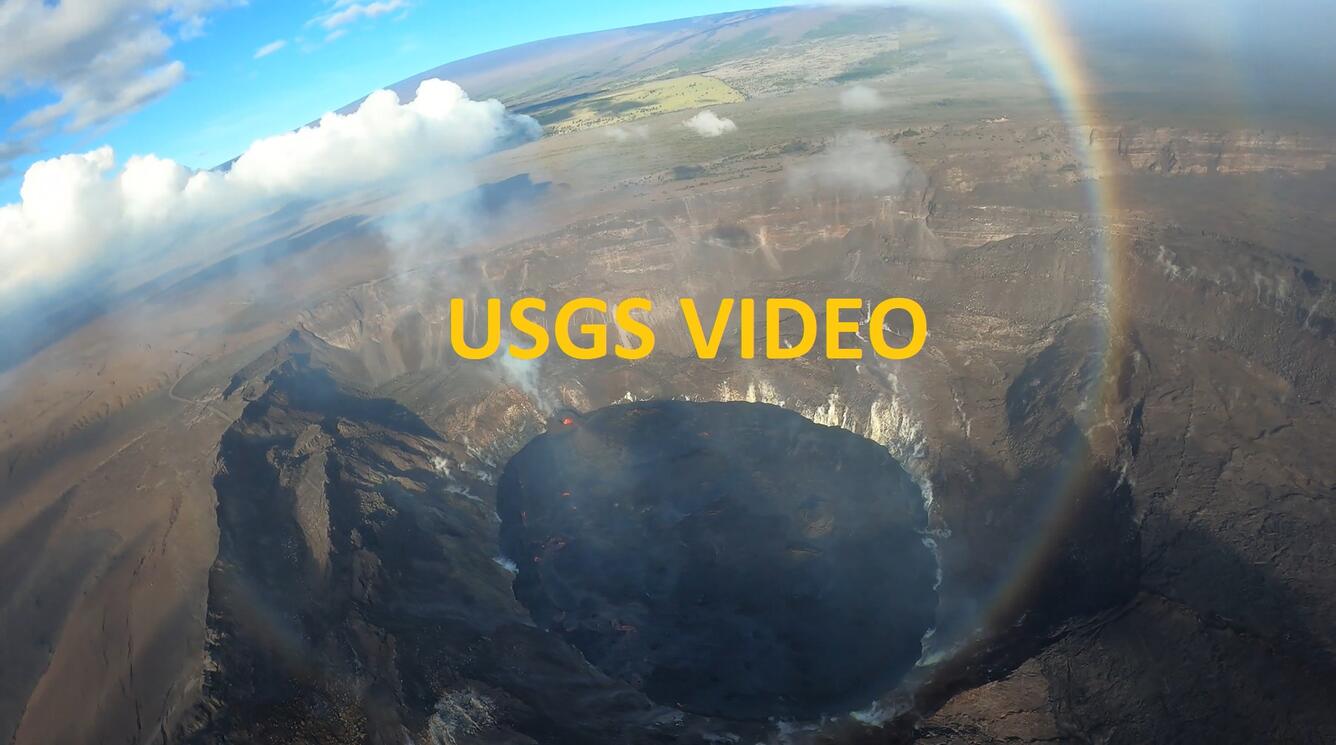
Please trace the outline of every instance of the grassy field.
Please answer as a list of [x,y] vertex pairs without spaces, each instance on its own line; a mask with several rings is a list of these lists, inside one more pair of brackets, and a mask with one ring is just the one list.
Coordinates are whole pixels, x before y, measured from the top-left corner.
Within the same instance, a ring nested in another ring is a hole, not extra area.
[[646,117],[675,111],[743,101],[744,95],[720,80],[702,75],[689,75],[644,83],[622,89],[591,94],[553,107],[534,111],[533,115],[552,133],[558,134],[596,127],[629,122]]

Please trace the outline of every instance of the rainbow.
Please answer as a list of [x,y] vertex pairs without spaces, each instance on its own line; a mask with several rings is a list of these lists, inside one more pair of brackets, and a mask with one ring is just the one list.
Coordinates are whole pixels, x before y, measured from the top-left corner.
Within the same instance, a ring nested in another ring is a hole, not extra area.
[[[1086,430],[1097,429],[1102,423],[1121,416],[1119,382],[1127,373],[1120,368],[1129,360],[1129,265],[1132,247],[1128,236],[1113,220],[1121,212],[1117,162],[1108,149],[1094,146],[1100,127],[1106,125],[1074,36],[1052,0],[989,0],[992,7],[1021,42],[1067,124],[1073,147],[1088,169],[1084,184],[1090,214],[1095,222],[1094,266],[1102,287],[1100,300],[1104,321],[1101,337],[1097,342],[1100,374],[1088,401]],[[941,659],[974,642],[986,640],[988,632],[1016,623],[1032,599],[1031,594],[1080,514],[1079,497],[1088,485],[1093,464],[1088,458],[1078,454],[1070,459],[1028,544],[1023,547],[993,593],[980,603],[980,616],[967,632],[984,636],[942,641],[951,647],[933,654],[931,659]]]

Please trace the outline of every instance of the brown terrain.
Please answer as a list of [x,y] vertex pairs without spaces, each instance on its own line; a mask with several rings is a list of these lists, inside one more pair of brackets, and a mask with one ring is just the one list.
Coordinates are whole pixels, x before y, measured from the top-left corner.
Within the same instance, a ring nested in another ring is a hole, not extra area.
[[[564,116],[560,99],[694,73],[716,77],[747,98],[713,108],[739,131],[707,140],[680,126],[692,107],[584,126],[489,156],[476,165],[483,205],[468,241],[408,252],[379,227],[405,198],[380,194],[312,209],[219,256],[191,256],[10,362],[0,378],[0,737],[12,743],[323,742],[345,743],[1330,742],[1336,739],[1336,511],[1336,382],[1335,131],[1301,117],[1224,122],[1193,106],[1106,105],[1092,129],[1072,130],[1006,38],[895,10],[794,9],[714,17],[509,50],[433,71],[552,123]],[[720,296],[902,297],[924,305],[931,336],[911,361],[742,360],[728,340],[718,360],[696,359],[675,305],[681,295],[711,307]],[[447,299],[519,298],[651,297],[658,349],[643,361],[463,362],[449,351]],[[724,577],[737,598],[672,596],[666,572]],[[567,516],[562,499],[636,501],[642,512]],[[845,111],[839,97],[855,81],[881,92],[884,109]],[[936,604],[927,635],[915,620],[925,592]],[[904,639],[918,640],[918,659],[903,659]],[[1093,206],[1090,185],[1117,198]]]

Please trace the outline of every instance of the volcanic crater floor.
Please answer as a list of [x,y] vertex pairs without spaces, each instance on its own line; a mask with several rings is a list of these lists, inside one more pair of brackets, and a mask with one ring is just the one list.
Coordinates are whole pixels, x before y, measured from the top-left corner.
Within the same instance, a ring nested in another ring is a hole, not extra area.
[[937,560],[925,535],[927,520],[921,490],[884,447],[844,430],[816,424],[792,412],[765,404],[661,401],[609,406],[583,416],[566,411],[508,462],[498,489],[502,549],[519,567],[514,590],[537,624],[568,639],[600,670],[643,691],[659,703],[706,715],[733,719],[814,718],[866,705],[897,684],[920,657],[923,636],[934,626]]

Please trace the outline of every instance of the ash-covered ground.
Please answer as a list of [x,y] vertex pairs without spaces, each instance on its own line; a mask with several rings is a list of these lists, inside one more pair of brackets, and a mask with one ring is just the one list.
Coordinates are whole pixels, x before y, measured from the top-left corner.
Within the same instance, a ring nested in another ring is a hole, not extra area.
[[[90,298],[5,358],[0,403],[0,733],[11,742],[662,743],[1328,742],[1336,738],[1336,564],[1327,548],[1336,532],[1334,277],[1336,131],[1302,107],[1271,107],[1263,120],[1217,116],[1191,81],[1123,73],[1112,51],[1094,93],[1104,106],[1096,127],[1074,132],[1015,42],[899,10],[783,9],[657,27],[656,55],[616,54],[646,44],[641,30],[433,71],[536,114],[552,134],[479,161],[469,231],[423,207],[380,194],[271,217],[259,242],[194,260],[119,296]],[[908,361],[742,360],[731,327],[718,359],[698,360],[675,311],[677,298],[766,297],[896,297],[919,300],[931,330],[923,353]],[[570,297],[651,297],[658,348],[646,360],[462,362],[449,351],[447,300],[537,296],[555,308]],[[742,97],[712,107],[738,129],[709,139],[682,125],[694,110],[648,111],[645,79],[670,80],[674,102],[703,74]]]

